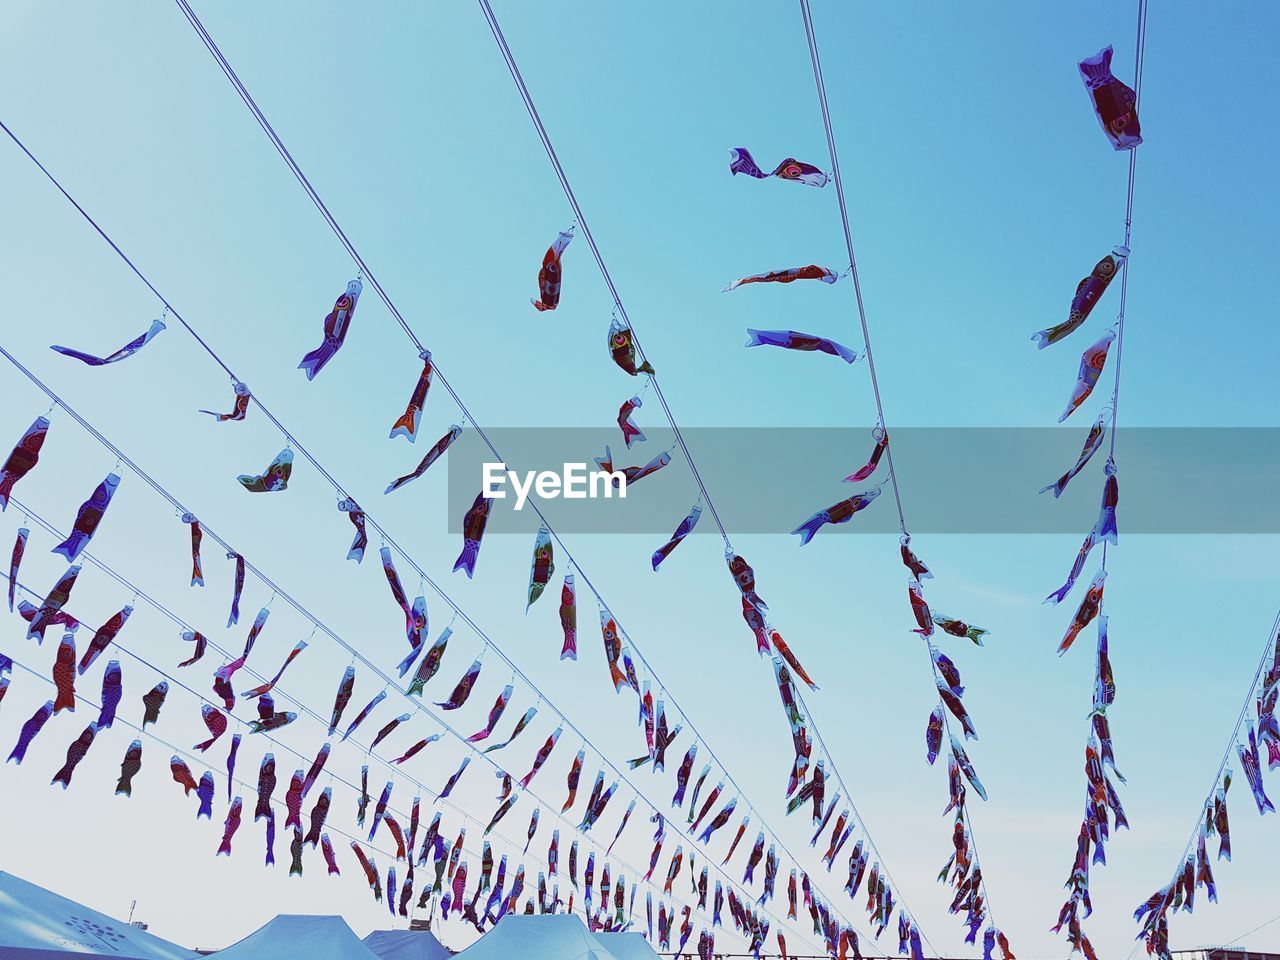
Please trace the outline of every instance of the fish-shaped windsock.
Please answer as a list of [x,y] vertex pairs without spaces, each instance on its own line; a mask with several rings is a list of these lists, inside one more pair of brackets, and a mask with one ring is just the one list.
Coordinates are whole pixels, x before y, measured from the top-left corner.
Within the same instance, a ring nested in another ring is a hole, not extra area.
[[304,871],[302,856],[304,844],[302,830],[295,826],[290,844],[291,863],[288,876],[302,876]]
[[1063,422],[1083,404],[1096,386],[1106,362],[1109,349],[1118,334],[1114,326],[1104,333],[1097,341],[1083,352],[1077,380],[1071,397],[1065,410],[1058,418],[1058,422]]
[[200,660],[204,655],[207,649],[208,641],[206,637],[198,631],[185,631],[180,635],[184,641],[194,643],[195,649],[192,657],[178,664],[179,668],[190,666]]
[[840,278],[835,272],[825,267],[811,264],[804,266],[785,269],[747,276],[734,281],[725,287],[722,292],[729,292],[743,285],[759,283],[790,283],[800,280],[818,280],[827,284],[833,284]]
[[604,456],[594,458],[597,466],[603,472],[610,475],[609,480],[615,489],[624,489],[670,464],[671,460],[669,453],[664,451],[653,458],[644,466],[630,466],[615,470],[610,446],[606,444]]
[[17,579],[19,570],[25,551],[29,536],[29,528],[23,526],[18,529],[11,556],[8,579],[8,603],[9,611],[13,612],[18,581]]
[[115,790],[115,795],[123,795],[130,798],[132,794],[132,780],[141,769],[142,764],[143,746],[140,739],[134,739],[127,750],[121,764],[120,775]]
[[202,709],[202,718],[211,736],[206,740],[194,746],[193,749],[203,752],[208,750],[226,731],[228,727],[228,720],[225,714],[209,704],[203,704]]
[[39,455],[51,423],[44,415],[36,418],[17,443],[0,469],[0,511],[6,510],[14,485],[37,465]]
[[54,714],[66,709],[74,713],[76,697],[74,682],[75,677],[76,651],[74,633],[65,633],[60,643],[52,670],[52,674],[57,694],[54,707]]
[[392,481],[385,490],[383,494],[388,494],[423,475],[426,471],[461,435],[462,427],[455,424],[431,448],[413,471]]
[[344,498],[338,502],[337,507],[340,511],[345,512],[355,529],[355,535],[346,558],[361,563],[368,544],[368,539],[366,525],[366,514],[355,501],[349,498]]
[[202,776],[197,787],[197,795],[199,802],[199,807],[197,813],[197,820],[202,818],[212,819],[212,805],[215,793],[215,784],[214,777],[211,771],[206,771]]
[[113,725],[117,708],[122,697],[122,671],[119,661],[110,660],[104,671],[100,702],[100,711],[96,726],[98,730],[108,729]]
[[35,638],[41,643],[48,626],[61,625],[68,631],[78,630],[79,622],[63,612],[63,607],[68,601],[81,569],[80,565],[72,565],[61,577],[46,596],[38,608],[30,607],[23,602],[19,603],[19,609],[24,618],[29,621],[27,639]]
[[964,749],[954,736],[950,736],[950,743],[953,759],[957,764],[970,784],[983,800],[987,800],[987,794],[976,773]]
[[674,550],[695,528],[701,515],[702,509],[700,503],[695,503],[686,517],[679,524],[669,540],[661,547],[652,554],[651,561],[652,569],[656,572],[661,564]]
[[445,627],[437,639],[420,662],[413,678],[407,690],[408,695],[422,695],[426,683],[430,681],[438,671],[452,633],[451,627]]
[[493,829],[506,815],[512,808],[518,800],[518,795],[513,794],[501,803],[495,811],[490,820],[484,828],[484,835],[488,836]]
[[257,789],[257,800],[254,817],[255,821],[264,817],[269,818],[273,816],[271,801],[277,781],[274,755],[269,752],[264,755],[260,765]]
[[1102,568],[1094,578],[1081,602],[1079,607],[1058,648],[1059,655],[1064,654],[1072,645],[1079,634],[1098,614],[1101,608],[1105,584],[1106,570]]
[[504,741],[485,748],[482,752],[488,754],[504,748],[510,745],[528,726],[536,716],[539,709],[535,706],[527,709],[517,722],[508,738]]
[[80,735],[68,748],[64,765],[55,774],[51,782],[60,784],[64,790],[69,787],[76,768],[87,754],[94,741],[98,729],[96,723],[90,723]]
[[13,661],[5,655],[0,655],[0,702],[2,702],[7,692],[10,682],[13,665]]
[[25,758],[25,754],[31,743],[48,721],[54,714],[54,701],[50,700],[38,707],[31,717],[25,722],[20,730],[18,739],[6,761],[16,761],[20,766]]
[[340,876],[340,870],[337,864],[334,849],[327,833],[323,833],[320,840],[320,844],[327,868],[327,875],[332,876]]
[[240,421],[245,419],[250,400],[252,395],[247,385],[239,381],[235,381],[233,388],[235,398],[232,411],[225,413],[203,409],[197,411],[214,417],[217,422]]
[[265,848],[264,865],[269,866],[275,866],[275,861],[274,849],[276,830],[276,820],[274,811],[268,811],[265,832],[264,842]]
[[226,556],[228,560],[234,560],[233,594],[228,618],[227,627],[237,624],[239,617],[239,604],[245,580],[246,563],[242,555],[229,551]]
[[251,492],[276,492],[286,490],[292,471],[293,459],[293,451],[286,447],[276,456],[262,473],[255,475],[239,475],[237,479],[245,489]]
[[874,474],[889,444],[887,432],[882,426],[877,426],[872,430],[873,442],[873,449],[867,463],[852,474],[844,478],[843,482],[850,483],[859,483],[864,481]]
[[440,734],[433,734],[420,740],[408,749],[400,756],[392,761],[399,765],[406,762],[430,744],[439,740]]
[[387,695],[387,691],[385,689],[377,694],[360,712],[355,719],[348,726],[341,739],[344,741],[350,737],[377,705],[381,703]]
[[615,692],[628,685],[628,678],[620,667],[619,662],[622,651],[622,642],[616,622],[607,608],[601,605],[599,610],[602,636],[606,658]]
[[796,351],[821,352],[843,359],[847,364],[853,364],[862,358],[857,351],[832,340],[801,332],[786,330],[762,330],[747,328],[748,338],[745,347],[768,345]]
[[331,745],[327,742],[320,747],[303,780],[303,799],[307,796],[323,770],[331,751]]
[[439,794],[437,798],[444,799],[449,795],[457,784],[468,767],[471,759],[470,755],[464,757],[458,769],[449,778]]
[[1093,101],[1094,109],[1099,122],[1115,150],[1130,150],[1142,143],[1137,107],[1137,95],[1134,90],[1113,76],[1111,69],[1113,50],[1110,44],[1096,55],[1079,61],[1078,66],[1082,80]]
[[1259,814],[1263,815],[1267,812],[1276,812],[1275,806],[1265,793],[1262,775],[1260,754],[1258,748],[1255,728],[1251,719],[1246,719],[1248,748],[1237,742],[1237,753],[1255,801]]
[[289,665],[307,648],[308,644],[306,640],[301,640],[296,643],[275,675],[269,680],[258,686],[247,691],[242,692],[241,696],[245,699],[254,699],[268,694],[276,685]]
[[398,436],[404,436],[412,443],[416,441],[418,429],[430,386],[434,368],[432,363],[430,351],[423,349],[420,356],[423,361],[423,368],[406,407],[405,413],[396,420],[389,434],[389,438],[393,439]]
[[574,236],[575,227],[571,226],[567,231],[561,231],[546,253],[538,275],[539,298],[531,301],[539,312],[551,311],[556,309],[560,299],[562,282],[562,255]]
[[461,708],[469,697],[475,682],[479,675],[482,666],[481,659],[477,657],[462,676],[447,700],[435,704],[443,710],[455,710]]
[[825,186],[829,179],[827,174],[815,166],[789,157],[785,159],[770,173],[766,173],[758,167],[749,151],[744,146],[730,149],[731,156],[730,169],[732,175],[742,174],[757,179],[764,179],[772,177],[804,184],[820,188]]
[[848,522],[858,512],[864,509],[881,494],[881,487],[877,485],[864,492],[855,495],[813,515],[791,533],[801,537],[801,546],[810,542],[821,527],[827,524],[840,524]]
[[170,766],[172,779],[184,788],[184,796],[189,796],[192,791],[198,789],[198,785],[185,761],[177,755],[171,757]]
[[70,533],[64,541],[54,548],[52,552],[63,555],[70,562],[74,563],[94,535],[120,483],[120,477],[114,473],[109,473],[103,481],[80,507]]
[[314,848],[319,844],[325,821],[328,814],[332,799],[332,788],[326,787],[318,798],[310,814],[310,828],[304,839],[304,843],[308,843]]
[[956,618],[949,617],[935,609],[930,609],[930,618],[935,625],[946,633],[953,636],[970,639],[975,645],[982,646],[983,642],[982,637],[988,634],[988,630],[974,626]]
[[105,357],[100,357],[63,346],[53,345],[51,349],[63,355],[77,359],[91,366],[100,366],[115,363],[132,356],[140,350],[156,336],[166,328],[166,324],[160,319],[154,319],[150,325],[147,331],[114,352]]
[[488,719],[486,726],[476,733],[467,738],[467,742],[472,743],[486,739],[491,735],[496,724],[505,710],[513,693],[513,685],[507,684],[499,694],[489,712]]
[[730,573],[739,589],[744,601],[758,610],[768,610],[768,605],[759,595],[756,589],[756,580],[753,568],[745,559],[731,548],[725,548],[725,559]]
[[1105,478],[1103,494],[1099,517],[1095,524],[1093,531],[1099,541],[1116,545],[1118,541],[1118,534],[1116,516],[1119,495],[1118,488],[1117,468],[1114,459],[1108,457],[1104,469]]
[[478,554],[493,502],[492,498],[485,498],[482,492],[477,495],[473,504],[466,513],[463,520],[464,545],[453,567],[452,572],[462,569],[467,575],[469,579],[473,577]]
[[1064,339],[1084,323],[1127,258],[1129,251],[1125,246],[1116,246],[1112,253],[1099,260],[1090,275],[1080,281],[1074,295],[1067,320],[1033,334],[1031,339],[1040,349]]
[[216,856],[226,855],[230,856],[232,852],[232,840],[240,825],[242,816],[243,802],[241,797],[236,796],[230,804],[224,826],[224,832]]
[[562,813],[567,811],[574,805],[585,758],[585,749],[580,749],[571,765],[567,778],[568,797],[562,807]]
[[205,586],[204,582],[200,550],[203,534],[199,521],[193,513],[187,512],[182,515],[181,521],[190,527],[192,564],[191,586]]
[[[642,373],[655,375],[654,369],[647,360],[640,358],[632,329],[616,316],[612,318],[608,334],[608,345],[611,357],[622,370],[632,376]],[[637,365],[637,359],[643,360]]]
[[549,757],[557,742],[562,732],[562,727],[558,726],[549,736],[537,753],[529,772],[519,780],[522,789],[527,789],[532,781]]
[[560,607],[559,612],[563,633],[563,642],[560,659],[577,660],[576,635],[577,616],[575,578],[573,574],[566,574],[563,581]]
[[325,317],[323,325],[323,339],[321,345],[304,356],[297,367],[305,372],[308,380],[312,380],[334,356],[344,343],[363,285],[358,278],[348,284],[345,292],[338,297],[331,312]]
[[1097,420],[1088,432],[1080,454],[1074,466],[1065,473],[1056,481],[1042,488],[1039,492],[1053,491],[1055,499],[1060,497],[1068,484],[1089,462],[1094,454],[1101,448],[1109,420],[1109,415],[1105,412],[1100,414]]
[[815,691],[819,689],[818,685],[813,681],[781,635],[776,629],[770,629],[769,638],[772,646],[783,658],[795,673],[810,689]]
[[632,413],[643,406],[640,396],[633,396],[621,405],[617,418],[617,422],[622,433],[626,448],[630,449],[633,443],[646,441],[646,435],[634,423],[631,419]]
[[549,530],[545,524],[540,524],[536,536],[531,566],[526,611],[542,594],[554,571],[554,553]]
[[304,795],[304,771],[300,768],[295,770],[286,793],[285,804],[287,815],[285,824],[286,828],[292,827],[300,830],[302,826],[301,817],[302,806]]
[[328,730],[328,736],[333,736],[352,695],[355,681],[355,666],[347,666],[337,692]]
[[86,671],[107,648],[115,638],[126,622],[134,609],[131,605],[126,605],[109,619],[97,630],[82,656],[77,669],[79,674],[83,675]]
[[402,723],[408,721],[412,715],[405,713],[394,718],[382,727],[369,746],[369,752],[371,752]]

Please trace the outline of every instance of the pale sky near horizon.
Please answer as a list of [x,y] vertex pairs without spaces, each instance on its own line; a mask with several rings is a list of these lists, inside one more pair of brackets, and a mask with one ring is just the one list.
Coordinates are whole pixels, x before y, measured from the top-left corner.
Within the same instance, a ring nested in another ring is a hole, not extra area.
[[[485,540],[474,581],[449,572],[457,553],[441,467],[391,497],[381,491],[460,416],[444,391],[432,388],[417,445],[387,439],[421,363],[368,284],[343,350],[311,384],[294,368],[355,270],[174,5],[13,1],[0,9],[0,114],[254,390],[616,765],[640,752],[632,701],[609,686],[592,599],[579,578],[579,661],[560,662],[559,575],[526,615],[530,537],[495,534]],[[1117,290],[1067,342],[1036,352],[1029,334],[1064,318],[1076,283],[1122,236],[1126,163],[1097,128],[1075,61],[1113,43],[1117,76],[1132,79],[1134,4],[1033,5],[1000,1],[976,6],[813,3],[889,427],[1050,427],[1070,394],[1081,352],[1115,315]],[[729,177],[726,147],[748,145],[763,168],[789,156],[828,166],[799,9],[719,0],[704,4],[494,6],[679,421],[684,426],[869,426],[874,416],[866,369],[825,356],[742,348],[744,327],[795,328],[861,346],[848,282],[719,290],[742,274],[846,259],[833,189]],[[477,6],[205,3],[195,7],[268,116],[476,416],[488,427],[592,427],[618,454],[617,406],[638,387],[605,358],[610,299],[581,236],[568,247],[561,307],[540,315],[528,304],[545,247],[573,218]],[[228,380],[176,323],[127,362],[91,369],[47,350],[54,342],[105,354],[142,332],[162,308],[6,137],[0,143],[7,301],[0,343],[324,622],[390,671],[405,644],[372,540],[361,567],[344,559],[352,531],[326,484],[300,456],[285,494],[247,495],[233,478],[260,471],[284,443],[255,408],[244,423],[215,424],[196,409],[231,409]],[[1269,120],[1279,86],[1276,7],[1178,3],[1151,4],[1121,415],[1126,426],[1275,426],[1273,300],[1277,195]],[[212,822],[199,821],[167,771],[168,749],[148,740],[132,799],[111,795],[132,730],[120,724],[100,737],[66,792],[47,784],[90,711],[51,720],[22,765],[0,766],[0,867],[118,917],[134,898],[153,932],[188,946],[223,947],[280,912],[340,912],[360,935],[394,921],[369,895],[341,830],[355,833],[351,790],[365,762],[374,799],[389,774],[352,744],[334,745],[331,826],[343,877],[330,880],[311,851],[302,880],[288,878],[288,834],[278,831],[275,869],[264,870],[250,787],[232,858],[214,858],[226,810],[222,742],[208,753],[219,784]],[[1125,449],[1119,448],[1121,542],[1111,555],[1106,601],[1119,698],[1110,714],[1129,822],[1091,873],[1095,913],[1085,928],[1106,960],[1131,951],[1134,907],[1169,878],[1217,765],[1280,599],[1275,536],[1125,536]],[[969,748],[991,800],[970,802],[994,916],[1022,960],[1067,954],[1051,932],[1075,851],[1092,678],[1092,628],[1063,659],[1054,652],[1081,590],[1058,608],[1040,605],[1069,569],[1084,530],[1072,535],[918,535],[931,604],[992,630],[983,649],[948,640],[981,739]],[[951,851],[945,769],[924,764],[923,731],[934,696],[906,599],[895,537],[821,535],[801,551],[784,535],[737,536],[777,625],[823,688],[807,699],[905,902],[941,955],[974,956],[936,874]],[[566,535],[570,548],[699,733],[833,901],[844,876],[822,870],[806,823],[783,814],[791,742],[769,668],[758,661],[708,515],[655,576],[648,557],[667,535]],[[250,577],[238,626],[224,631],[231,565],[205,540],[205,589],[190,588],[188,530],[144,483],[128,470],[90,551],[229,650],[271,594]],[[1174,948],[1229,941],[1273,918],[1279,817],[1259,818],[1234,759],[1233,862],[1214,862],[1220,901],[1171,921]],[[17,499],[63,530],[115,459],[57,411],[39,467],[16,488]],[[311,641],[280,687],[324,717],[349,656],[277,599],[250,666],[270,677],[297,640]],[[170,622],[140,601],[120,644],[166,669],[190,654]],[[0,357],[0,449],[6,450],[50,404]],[[406,810],[417,780],[438,791],[464,752],[438,743],[407,765],[392,804]],[[17,669],[0,711],[0,750],[53,688]],[[205,735],[194,695],[173,689],[155,734],[187,750]],[[805,468],[762,449],[751,463],[706,463],[711,491]],[[86,566],[74,605],[95,626],[131,598],[102,573]],[[477,730],[510,673],[490,654],[457,728]],[[48,675],[58,636],[37,648],[14,615],[0,634],[0,651]],[[46,590],[66,567],[33,522],[21,579]],[[533,789],[558,811],[577,739],[567,730]],[[461,622],[429,699],[442,700],[480,647]],[[487,821],[498,782],[475,760],[454,799]],[[135,723],[156,674],[123,654],[123,717]],[[1109,371],[1092,400],[1059,430],[1065,469],[1110,388]],[[519,777],[555,723],[548,705],[503,761]],[[628,864],[647,864],[651,827],[639,808],[619,849]],[[662,778],[640,771],[630,779],[665,810],[683,739]],[[280,737],[309,759],[325,731],[306,715]],[[385,758],[438,728],[418,715],[377,752]],[[697,492],[680,457],[647,488]],[[1063,499],[1097,502],[1101,462],[1076,479]],[[246,735],[236,774],[253,784],[264,747]],[[391,696],[355,738],[363,744],[404,706]],[[216,652],[177,678],[207,695]],[[361,667],[347,720],[383,686]],[[499,730],[539,699],[519,683]],[[13,505],[0,518],[4,557],[23,516]],[[591,836],[608,844],[624,805],[617,800]],[[281,798],[298,758],[275,747]],[[523,843],[527,800],[499,828]],[[452,617],[428,592],[433,639]],[[554,818],[546,812],[531,851],[543,856]],[[1257,950],[1278,942],[1274,925],[1243,940]],[[106,657],[78,682],[94,698]],[[1217,464],[1203,464],[1203,497],[1213,499]],[[650,393],[636,422],[662,424]],[[844,911],[865,931],[863,896]],[[985,484],[978,472],[953,476],[959,488]],[[1053,477],[1027,474],[1027,498]],[[914,480],[901,477],[910,522]],[[827,503],[796,503],[797,521]]]

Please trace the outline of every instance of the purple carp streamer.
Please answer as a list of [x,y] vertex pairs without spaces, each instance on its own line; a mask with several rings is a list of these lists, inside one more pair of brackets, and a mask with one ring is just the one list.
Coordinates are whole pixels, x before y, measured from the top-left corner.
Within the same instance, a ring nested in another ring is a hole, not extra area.
[[765,179],[772,177],[804,184],[820,188],[825,186],[829,179],[827,174],[815,166],[789,157],[785,159],[770,173],[766,173],[758,167],[749,151],[744,147],[731,148],[730,170],[732,175],[742,174],[757,179]]
[[1067,320],[1033,334],[1031,339],[1041,349],[1058,342],[1072,333],[1084,323],[1126,260],[1129,252],[1125,246],[1117,246],[1112,253],[1100,260],[1093,269],[1090,275],[1079,282],[1072,300]]
[[151,324],[147,331],[114,352],[105,357],[100,357],[63,346],[53,345],[51,349],[61,354],[81,361],[89,366],[101,366],[115,363],[133,356],[162,331],[166,329],[166,325],[161,319],[155,319]]
[[70,562],[74,562],[92,539],[108,508],[120,483],[120,477],[114,473],[109,473],[103,481],[80,507],[70,533],[64,541],[54,548],[52,552],[61,554]]
[[19,440],[0,469],[0,511],[6,510],[14,485],[36,466],[50,426],[50,421],[42,416],[36,419]]
[[853,364],[861,358],[857,351],[829,339],[795,331],[771,330],[760,330],[748,328],[747,333],[749,338],[745,347],[766,346],[774,346],[796,351],[821,352],[843,359],[847,364]]
[[336,354],[345,341],[363,286],[358,278],[349,283],[345,292],[338,297],[331,312],[325,317],[323,325],[323,338],[320,346],[306,354],[299,363],[298,368],[304,371],[308,380],[312,380]]

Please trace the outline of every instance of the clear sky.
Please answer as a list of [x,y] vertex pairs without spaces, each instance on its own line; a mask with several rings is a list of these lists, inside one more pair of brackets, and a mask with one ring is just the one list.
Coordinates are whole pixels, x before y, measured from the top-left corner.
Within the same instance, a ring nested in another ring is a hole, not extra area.
[[[474,582],[449,573],[460,539],[447,531],[443,470],[385,499],[380,491],[459,416],[443,391],[432,391],[416,448],[385,436],[417,377],[417,356],[368,287],[343,351],[311,384],[295,368],[354,269],[174,6],[11,2],[1,11],[0,113],[272,409],[615,763],[641,752],[630,701],[610,691],[589,595],[579,586],[580,661],[560,663],[557,585],[525,616],[530,538],[486,539]],[[1072,389],[1080,352],[1116,309],[1114,290],[1082,333],[1039,353],[1028,335],[1064,317],[1075,284],[1122,235],[1126,158],[1109,150],[1078,78],[1075,62],[1114,42],[1118,76],[1132,77],[1133,4],[814,4],[889,426],[1050,426]],[[729,177],[726,147],[748,145],[763,167],[789,156],[827,165],[799,10],[790,5],[715,4],[497,4],[497,11],[680,423],[691,426],[870,426],[874,413],[864,365],[741,346],[745,326],[803,329],[859,345],[848,283],[719,291],[746,273],[845,258],[833,191]],[[633,390],[604,355],[610,300],[581,238],[568,248],[561,308],[539,315],[529,304],[543,250],[572,217],[478,8],[470,5],[199,4],[208,27],[420,336],[486,427],[593,426],[617,451],[616,407]],[[1278,84],[1274,6],[1151,5],[1121,416],[1128,426],[1275,426],[1273,299],[1277,189],[1269,130]],[[245,423],[217,424],[195,411],[230,407],[227,379],[176,324],[129,362],[93,370],[48,351],[53,342],[104,354],[142,332],[161,308],[16,149],[0,143],[6,304],[0,342],[314,613],[388,669],[404,644],[373,543],[361,568],[344,559],[351,532],[324,481],[300,460],[287,493],[249,496],[233,478],[261,470],[283,443],[256,409]],[[1107,958],[1128,953],[1134,906],[1168,878],[1212,776],[1280,595],[1272,537],[1121,536],[1106,590],[1119,698],[1111,714],[1130,823],[1093,875],[1092,939]],[[1071,565],[1080,536],[924,536],[914,544],[935,572],[930,601],[993,631],[984,649],[951,644],[982,740],[970,750],[992,799],[971,804],[995,918],[1024,958],[1065,952],[1052,933],[1080,817],[1093,633],[1061,660],[1054,649],[1075,604],[1040,606]],[[0,769],[1,867],[118,916],[135,900],[156,933],[193,946],[222,947],[278,912],[341,912],[359,933],[388,924],[336,833],[343,879],[327,880],[318,855],[291,881],[283,830],[274,871],[261,868],[261,826],[245,818],[232,859],[214,858],[225,811],[221,744],[209,752],[220,790],[213,823],[197,822],[166,769],[169,751],[149,740],[132,800],[111,796],[120,758],[134,734],[119,724],[96,743],[68,793],[46,785],[89,710],[51,720],[23,765]],[[944,770],[925,766],[921,738],[933,691],[905,600],[895,537],[820,536],[800,553],[793,537],[741,536],[775,621],[824,689],[808,699],[887,864],[933,945],[960,954],[963,931],[935,877],[951,849]],[[782,816],[790,742],[769,669],[756,659],[714,536],[691,537],[654,576],[648,559],[663,537],[572,535],[569,545],[678,702],[773,826],[800,849],[809,831]],[[91,551],[229,649],[270,594],[250,578],[240,626],[224,632],[231,568],[205,541],[206,589],[188,588],[188,534],[168,506],[128,472]],[[1241,777],[1231,795],[1236,858],[1216,871],[1222,904],[1173,921],[1174,947],[1225,941],[1271,918],[1280,833],[1257,817]],[[40,464],[16,495],[62,529],[115,459],[58,413]],[[323,715],[349,656],[318,635],[281,685]],[[189,655],[172,624],[141,603],[120,642],[167,668]],[[6,364],[0,365],[0,441],[8,446],[48,404]],[[278,599],[251,665],[268,674],[311,628]],[[18,670],[0,713],[3,750],[51,688]],[[73,607],[94,626],[131,598],[99,571],[85,570]],[[805,467],[761,451],[748,462],[709,464],[711,490]],[[194,697],[175,689],[156,733],[185,748],[204,737]],[[47,673],[57,637],[36,648],[15,616],[0,634],[0,651]],[[65,568],[35,524],[22,576],[45,590]],[[491,655],[458,727],[476,729],[508,674]],[[437,791],[463,753],[439,743],[406,766]],[[433,692],[441,700],[479,647],[459,625]],[[155,674],[124,656],[124,716],[136,721]],[[558,805],[575,740],[568,732],[534,789]],[[484,819],[494,806],[491,772],[474,764],[457,797]],[[1072,463],[1099,396],[1062,430],[1062,466]],[[509,765],[518,776],[553,725],[546,709]],[[306,716],[281,738],[309,757],[324,733]],[[361,752],[346,744],[329,761],[335,777],[358,778]],[[334,827],[352,827],[353,795],[335,779]],[[695,491],[680,463],[645,484]],[[238,771],[252,782],[263,747],[246,738]],[[1096,501],[1098,463],[1066,495]],[[629,828],[631,863],[648,856],[644,823]],[[418,716],[394,742],[402,747],[436,728]],[[214,653],[182,679],[206,693]],[[12,506],[0,522],[5,554],[23,516]],[[635,781],[664,807],[671,777]],[[352,711],[382,687],[362,669]],[[504,725],[538,699],[520,684]],[[526,800],[502,827],[517,837],[529,820]],[[451,617],[430,594],[433,637]],[[302,762],[275,749],[282,782]],[[1215,464],[1203,463],[1203,497],[1213,498]],[[657,426],[660,411],[649,401],[636,420]],[[395,715],[385,704],[358,740]],[[954,484],[978,488],[990,478],[966,472]],[[402,778],[394,802],[403,809],[414,788]],[[1052,477],[1027,474],[1027,498]],[[844,879],[815,874],[832,897]],[[96,697],[100,667],[79,683]],[[1275,944],[1274,926],[1245,942]],[[796,504],[797,520],[829,501]],[[913,478],[901,476],[910,521]],[[612,836],[620,806],[597,829]]]

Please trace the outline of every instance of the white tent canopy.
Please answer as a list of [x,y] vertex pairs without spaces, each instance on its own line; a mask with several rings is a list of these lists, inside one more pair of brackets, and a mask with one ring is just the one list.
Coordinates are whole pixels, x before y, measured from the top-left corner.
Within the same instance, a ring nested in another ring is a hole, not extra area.
[[618,960],[659,960],[659,956],[641,933],[596,933],[595,938]]
[[452,955],[431,932],[410,930],[379,930],[371,933],[361,942],[382,960],[448,960]]
[[68,955],[121,960],[187,960],[197,954],[7,873],[0,872],[0,956],[17,960],[64,960]]
[[318,915],[279,915],[240,941],[212,955],[220,960],[377,960],[377,956],[364,945],[341,917]]
[[508,915],[478,941],[457,955],[460,960],[571,960],[620,960],[613,953],[591,934],[577,915],[548,915],[524,916]]

